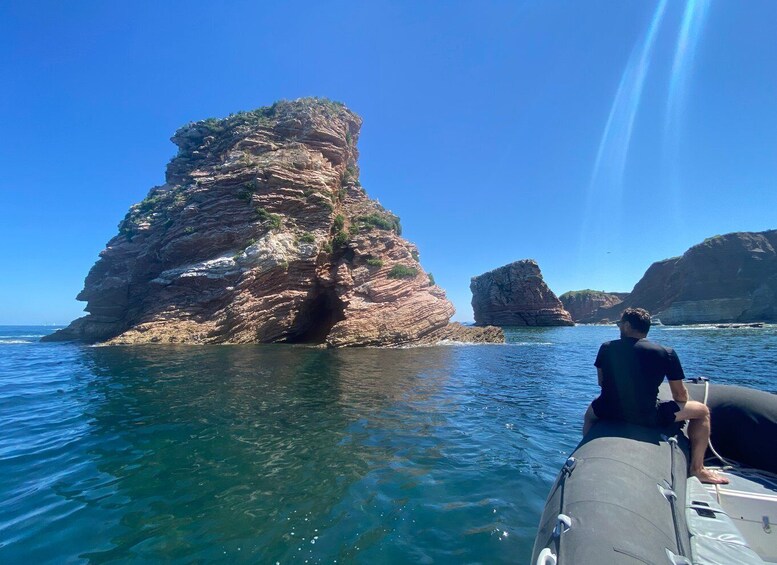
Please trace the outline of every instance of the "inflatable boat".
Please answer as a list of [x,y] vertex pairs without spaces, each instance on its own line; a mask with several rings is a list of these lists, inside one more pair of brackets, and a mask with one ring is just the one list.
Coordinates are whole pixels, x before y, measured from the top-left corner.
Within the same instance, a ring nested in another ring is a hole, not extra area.
[[[536,565],[587,564],[752,564],[777,563],[777,395],[742,387],[710,384],[703,382],[685,383],[692,399],[705,402],[711,410],[712,432],[708,454],[716,459],[705,462],[731,480],[729,485],[704,485],[688,474],[689,444],[679,425],[664,429],[647,428],[623,423],[599,421],[590,430],[563,466],[549,494],[536,536],[531,563]],[[660,394],[661,399],[671,399],[668,388],[663,384]]]

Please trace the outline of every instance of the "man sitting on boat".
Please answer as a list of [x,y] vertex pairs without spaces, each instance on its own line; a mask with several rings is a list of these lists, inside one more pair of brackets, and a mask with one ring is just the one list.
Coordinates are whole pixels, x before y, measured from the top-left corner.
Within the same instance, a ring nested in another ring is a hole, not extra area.
[[[607,342],[601,345],[595,362],[601,393],[592,403],[585,414],[584,436],[598,419],[615,420],[644,426],[665,427],[675,422],[689,421],[687,433],[691,444],[691,456],[690,473],[704,483],[721,484],[729,483],[728,479],[704,467],[703,462],[710,435],[710,413],[708,407],[700,402],[689,400],[688,392],[683,382],[684,374],[679,359],[673,349],[662,346],[646,339],[651,323],[650,314],[642,308],[629,308],[624,311],[618,324],[620,328],[620,339]],[[666,376],[674,401],[657,402],[658,389]]]

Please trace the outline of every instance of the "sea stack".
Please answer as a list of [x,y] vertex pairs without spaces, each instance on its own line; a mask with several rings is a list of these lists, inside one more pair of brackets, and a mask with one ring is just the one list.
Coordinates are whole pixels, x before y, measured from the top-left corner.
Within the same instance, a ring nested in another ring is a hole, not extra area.
[[687,250],[682,256],[659,261],[651,265],[626,299],[613,307],[599,309],[597,317],[610,320],[618,319],[626,307],[641,307],[647,309],[665,325],[678,325],[708,323],[777,322],[777,229],[761,232],[741,232],[711,237]]
[[359,180],[357,143],[362,120],[342,104],[321,99],[307,98],[215,119],[191,123],[178,130],[171,140],[180,148],[167,167],[165,185],[152,188],[146,199],[131,208],[87,277],[78,299],[86,301],[89,314],[49,338],[53,340],[74,339],[112,344],[161,343],[233,343],[286,342],[352,346],[387,346],[433,342],[437,339],[499,340],[499,336],[481,329],[447,325],[455,310],[443,291],[421,267],[417,247],[401,237],[400,219],[367,196]]
[[538,265],[533,259],[518,261],[472,278],[470,288],[473,294],[472,303],[476,325],[515,326],[570,326],[574,324],[570,315],[563,307],[561,302],[545,283]]

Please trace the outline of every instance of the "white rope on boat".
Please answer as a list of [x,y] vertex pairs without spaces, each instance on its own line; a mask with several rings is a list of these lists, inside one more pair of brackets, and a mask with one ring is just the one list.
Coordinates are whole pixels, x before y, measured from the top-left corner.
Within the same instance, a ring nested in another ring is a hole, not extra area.
[[[708,443],[710,450],[717,459],[724,463],[722,470],[735,469],[739,474],[748,478],[756,478],[771,486],[773,489],[777,490],[777,474],[762,470],[746,467],[735,461],[726,459],[719,454],[713,447],[710,436]],[[703,403],[706,407],[707,403],[709,390],[709,380],[704,380],[705,385]],[[719,491],[720,485],[715,485],[715,489],[719,500]]]
[[[722,457],[714,448],[711,441],[711,434],[708,441],[708,445],[712,453],[723,463],[730,468],[737,468],[741,466],[738,463],[728,460]],[[703,403],[706,407],[707,404],[709,388],[709,381],[705,379],[704,384],[705,384],[704,393]]]

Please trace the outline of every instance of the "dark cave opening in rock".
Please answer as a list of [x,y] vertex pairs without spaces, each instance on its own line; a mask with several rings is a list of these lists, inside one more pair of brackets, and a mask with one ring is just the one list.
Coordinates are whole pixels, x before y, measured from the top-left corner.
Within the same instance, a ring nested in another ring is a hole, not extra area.
[[296,331],[285,341],[289,343],[318,344],[324,343],[333,326],[339,321],[344,319],[343,305],[334,290],[330,288],[317,287],[311,300],[304,305],[297,317],[294,324]]
[[353,249],[349,248],[347,248],[342,252],[342,256],[347,262],[352,263],[355,257],[355,253]]

